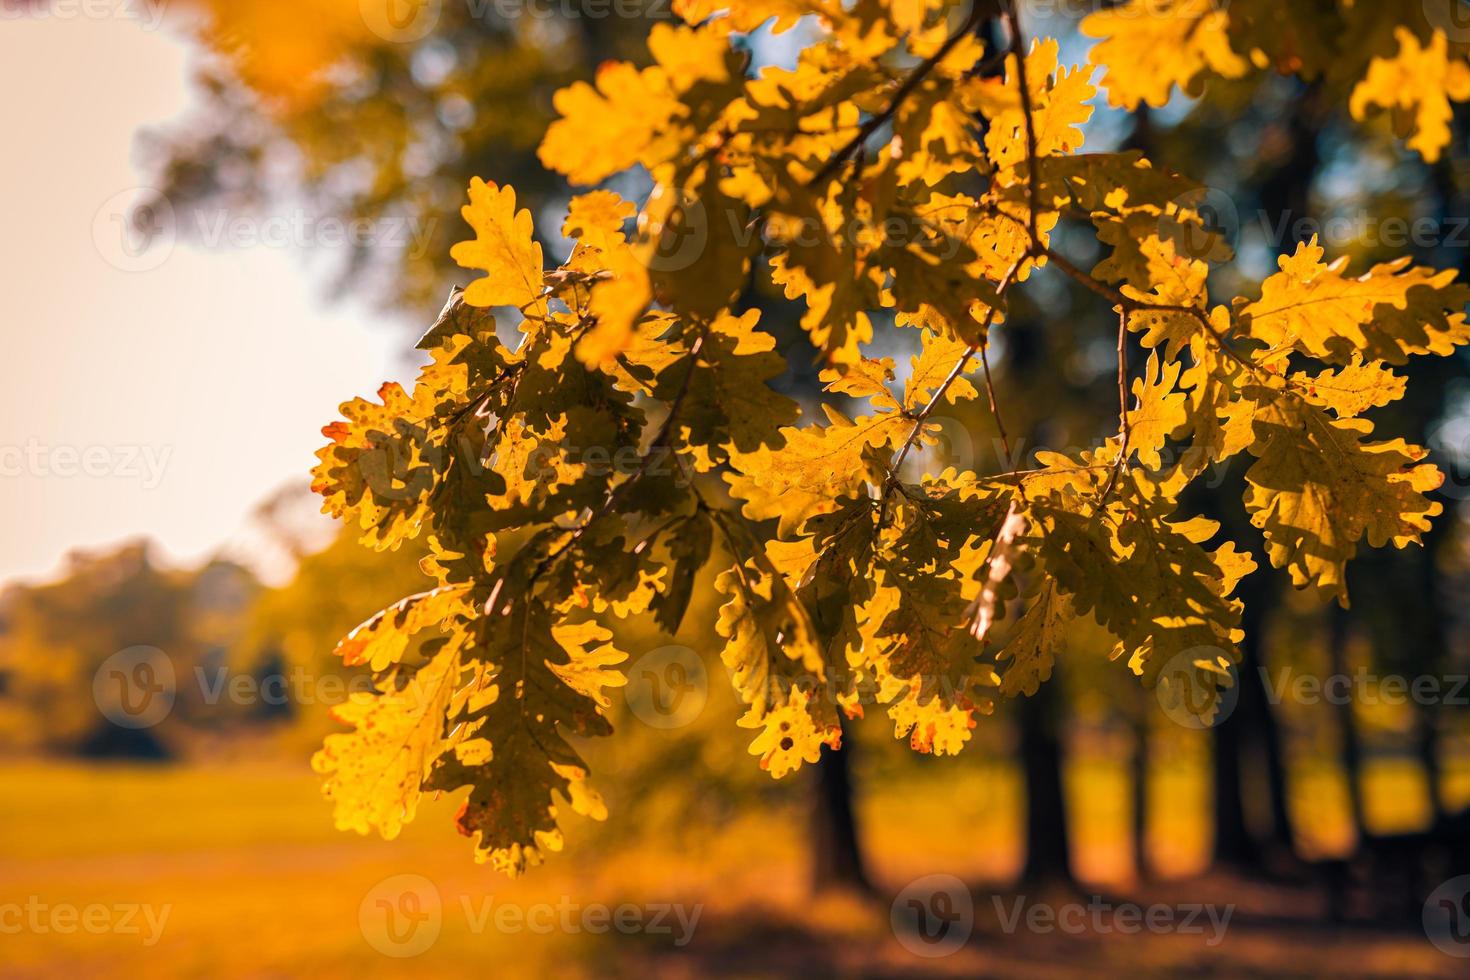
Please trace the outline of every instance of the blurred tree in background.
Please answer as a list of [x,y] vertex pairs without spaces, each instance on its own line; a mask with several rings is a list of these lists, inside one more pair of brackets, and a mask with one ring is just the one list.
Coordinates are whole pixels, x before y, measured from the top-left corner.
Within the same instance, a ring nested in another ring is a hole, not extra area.
[[[1067,656],[1061,684],[1004,708],[1029,800],[1024,875],[1069,882],[1091,802],[1072,792],[1076,770],[1106,757],[1130,757],[1136,865],[1144,873],[1170,844],[1148,830],[1171,799],[1150,791],[1166,770],[1210,760],[1215,860],[1249,871],[1300,872],[1305,862],[1452,833],[1453,812],[1465,805],[1466,711],[1441,702],[1376,706],[1285,703],[1269,683],[1284,671],[1445,676],[1464,672],[1466,549],[1460,505],[1467,492],[1467,371],[1462,356],[1420,361],[1388,427],[1434,447],[1448,511],[1421,549],[1365,555],[1353,569],[1351,610],[1305,611],[1277,573],[1265,568],[1243,583],[1248,636],[1235,711],[1211,733],[1179,728],[1096,656]],[[449,246],[465,236],[457,214],[472,175],[514,184],[532,212],[559,212],[568,192],[534,153],[553,111],[552,94],[610,57],[642,61],[650,17],[671,15],[666,5],[650,4],[646,18],[507,15],[490,5],[443,4],[428,31],[373,30],[354,1],[215,3],[201,3],[193,24],[208,53],[199,70],[201,105],[186,121],[148,136],[143,155],[172,205],[268,209],[302,201],[318,214],[363,221],[401,220],[425,235],[405,248],[355,248],[341,268],[341,283],[422,320],[462,276],[449,259]],[[1306,30],[1295,9],[1323,18],[1334,4],[1285,5],[1236,0],[1241,17],[1270,19],[1276,46],[1235,79],[1211,78],[1200,94],[1129,113],[1101,108],[1090,125],[1089,144],[1101,149],[1132,147],[1209,181],[1211,203],[1239,259],[1214,266],[1212,288],[1235,294],[1270,271],[1278,254],[1333,226],[1331,251],[1364,263],[1412,252],[1416,260],[1470,274],[1470,241],[1454,222],[1470,213],[1467,114],[1455,107],[1448,148],[1433,162],[1403,148],[1384,119],[1365,125],[1348,117],[1348,91],[1379,47],[1338,45],[1322,22]],[[208,646],[190,635],[188,587],[154,568],[141,549],[77,566],[63,583],[8,593],[0,665],[10,664],[6,702],[33,713],[25,724],[51,747],[75,749],[93,733],[90,680],[101,657],[138,642],[180,651],[189,664]],[[1059,274],[1037,282],[1045,303],[1013,306],[994,366],[1015,453],[1096,443],[1115,400],[1112,349],[1080,338],[1103,336],[1108,312]],[[295,580],[255,603],[245,646],[256,653],[278,649],[284,663],[326,671],[335,640],[387,600],[412,590],[415,555],[372,555],[344,534],[318,555],[302,557]],[[701,771],[711,791],[677,803],[678,812],[718,812],[781,792],[753,778],[721,737],[736,707],[717,704],[676,740],[648,726],[625,725],[616,749],[589,749],[597,766],[645,789],[673,769]],[[851,809],[853,782],[845,753],[821,767],[813,834],[823,875],[861,884],[866,874]],[[758,267],[747,296],[794,363],[783,385],[798,399],[816,384],[795,307]],[[993,471],[1007,467],[1002,437],[982,405],[941,418],[955,462]],[[1406,826],[1374,818],[1377,763],[1408,759],[1420,776],[1403,808],[1420,817]],[[1240,506],[1240,466],[1192,503],[1245,542],[1255,533]],[[1075,30],[1084,5],[1035,10],[1037,30],[1066,37],[1063,61],[1084,62],[1089,41]],[[1308,834],[1301,816],[1324,786],[1343,805],[1349,834]],[[629,649],[678,644],[703,650],[714,609],[694,607],[679,638],[648,630]],[[886,738],[869,740],[857,729],[863,772],[896,765]],[[749,41],[754,67],[790,51],[759,33]],[[1398,241],[1386,229],[1423,220],[1438,231]],[[1084,258],[1096,243],[1063,227],[1058,240]],[[1078,628],[1071,652],[1099,653],[1104,639]],[[312,738],[327,723],[314,712]]]
[[612,58],[646,58],[643,40],[652,21],[673,16],[664,0],[620,1],[619,11],[647,11],[647,16],[561,16],[557,5],[526,2],[430,3],[413,6],[406,28],[364,16],[393,5],[341,0],[233,2],[200,0],[194,28],[208,53],[198,69],[201,104],[180,123],[157,131],[141,141],[144,165],[156,173],[154,184],[172,206],[245,209],[304,206],[315,214],[357,221],[402,220],[414,237],[400,246],[355,246],[340,269],[341,285],[418,316],[438,306],[457,277],[447,255],[460,236],[458,213],[471,174],[515,183],[532,210],[563,205],[566,185],[537,161],[535,148],[554,114],[552,94]]
[[[0,671],[5,675],[0,720],[7,744],[104,757],[161,758],[173,754],[182,727],[214,727],[230,722],[229,704],[214,703],[204,685],[191,683],[219,665],[241,638],[258,585],[248,570],[227,561],[214,561],[193,572],[178,572],[157,567],[146,543],[137,542],[108,553],[75,553],[60,580],[48,584],[10,586],[0,597]],[[134,727],[127,722],[131,707],[110,703],[108,661],[129,673],[141,663],[174,700],[166,716],[156,725]],[[120,662],[111,658],[137,650],[140,656]]]

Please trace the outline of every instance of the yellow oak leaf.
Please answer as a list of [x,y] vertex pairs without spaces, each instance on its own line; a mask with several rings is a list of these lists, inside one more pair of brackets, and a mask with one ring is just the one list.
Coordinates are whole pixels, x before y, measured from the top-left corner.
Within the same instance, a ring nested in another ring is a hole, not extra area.
[[1091,61],[1106,68],[1102,80],[1112,106],[1135,110],[1141,102],[1157,108],[1166,105],[1174,87],[1198,95],[1197,83],[1207,71],[1230,79],[1242,77],[1250,68],[1249,62],[1235,53],[1229,42],[1227,3],[1214,0],[1131,0],[1110,9],[1093,12],[1082,20],[1081,29],[1086,36],[1103,39],[1091,49]]
[[1136,402],[1128,412],[1129,452],[1136,455],[1141,464],[1152,469],[1158,469],[1162,464],[1160,452],[1171,435],[1188,421],[1186,393],[1177,388],[1183,364],[1177,360],[1164,363],[1155,352],[1150,354],[1143,377],[1134,379],[1131,390]]
[[1407,146],[1418,151],[1427,162],[1434,163],[1451,140],[1452,102],[1470,101],[1470,66],[1463,58],[1450,55],[1446,34],[1436,29],[1425,47],[1408,27],[1399,26],[1394,31],[1400,48],[1396,56],[1375,58],[1370,64],[1367,73],[1351,92],[1349,107],[1354,119],[1365,120],[1371,108],[1392,109],[1396,131],[1409,138]]
[[1259,358],[1264,362],[1280,360],[1294,351],[1345,364],[1355,355],[1403,364],[1409,355],[1431,353],[1444,355],[1470,340],[1464,312],[1470,289],[1455,282],[1455,271],[1411,267],[1409,257],[1377,265],[1358,278],[1345,277],[1346,257],[1327,265],[1322,262],[1323,250],[1315,238],[1279,259],[1280,271],[1263,282],[1261,299],[1248,303],[1238,302],[1238,328],[1241,335],[1264,343],[1268,349]]
[[1356,359],[1338,370],[1326,370],[1314,376],[1304,371],[1291,375],[1293,386],[1316,404],[1330,409],[1340,418],[1357,416],[1370,409],[1384,406],[1403,397],[1406,389],[1405,378],[1395,374],[1383,364]]
[[637,164],[656,165],[677,147],[677,138],[668,131],[670,122],[685,112],[663,68],[654,66],[640,70],[627,62],[609,62],[599,68],[593,84],[578,82],[555,93],[553,105],[560,117],[549,125],[537,154],[546,167],[566,176],[574,184],[590,185]]
[[[1097,91],[1090,81],[1093,70],[1089,67],[1058,67],[1058,43],[1054,38],[1034,41],[1025,63],[1038,158],[1058,154],[1071,154],[1080,150],[1084,137],[1081,126],[1091,118],[1093,111],[1090,101]],[[993,117],[986,138],[986,148],[991,161],[1001,171],[1018,168],[1009,180],[1018,181],[1026,179],[1027,125],[1020,98],[1008,95],[1000,104],[1005,107]],[[1019,94],[1019,80],[1013,55],[1008,60],[1004,89]]]
[[516,211],[516,197],[513,187],[501,187],[474,177],[469,188],[469,204],[463,207],[462,214],[475,233],[475,240],[455,244],[450,254],[462,267],[486,271],[488,275],[469,284],[464,295],[466,303],[478,307],[511,306],[544,318],[547,310],[543,297],[544,277],[542,248],[534,239],[531,215],[527,210]]
[[[912,369],[905,383],[904,410],[915,411],[924,408],[934,391],[938,390],[972,350],[968,345],[945,335],[926,330],[922,333],[921,352],[911,359]],[[962,399],[976,397],[978,392],[969,380],[960,373],[949,385],[944,394],[945,402],[954,403]],[[972,370],[978,367],[978,360],[972,357],[967,363]]]
[[1374,426],[1363,418],[1334,419],[1302,399],[1261,392],[1263,403],[1255,415],[1255,441],[1250,450],[1258,459],[1246,473],[1248,487],[1245,502],[1253,523],[1264,531],[1272,564],[1288,570],[1295,586],[1313,585],[1347,605],[1345,567],[1364,538],[1373,548],[1391,544],[1400,548],[1418,540],[1442,506],[1424,495],[1440,486],[1443,476],[1433,465],[1422,463],[1426,451],[1399,439],[1383,442],[1366,441]]

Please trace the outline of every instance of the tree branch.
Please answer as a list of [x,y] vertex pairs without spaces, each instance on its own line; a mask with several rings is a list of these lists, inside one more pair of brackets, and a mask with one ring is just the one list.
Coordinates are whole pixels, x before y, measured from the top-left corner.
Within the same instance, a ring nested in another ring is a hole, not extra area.
[[814,188],[835,174],[866,142],[881,126],[890,121],[907,98],[933,71],[958,43],[973,32],[980,22],[983,4],[978,0],[974,0],[964,22],[956,32],[948,37],[938,49],[905,78],[884,110],[872,116],[861,125],[857,134],[834,155],[807,183],[808,188]]

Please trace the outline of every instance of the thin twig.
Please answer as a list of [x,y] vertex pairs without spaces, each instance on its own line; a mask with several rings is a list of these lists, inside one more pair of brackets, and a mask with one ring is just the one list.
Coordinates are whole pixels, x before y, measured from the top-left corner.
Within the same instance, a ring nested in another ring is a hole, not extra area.
[[999,407],[988,358],[988,343],[980,349],[980,355],[989,405],[1008,464],[1013,468],[1014,464],[1007,432]]
[[[890,484],[897,479],[897,473],[917,439],[927,418],[938,405],[954,382],[963,372],[977,352],[983,353],[988,340],[988,333],[1000,309],[1000,303],[1006,292],[1015,280],[1016,274],[1026,255],[1014,261],[997,288],[995,304],[990,307],[981,326],[982,341],[969,346],[923,408],[913,417],[914,425],[890,467]],[[997,415],[998,427],[1000,422]]]
[[1110,495],[1118,477],[1125,467],[1129,453],[1129,443],[1131,434],[1128,403],[1129,397],[1127,384],[1128,370],[1126,345],[1129,308],[1125,306],[1119,306],[1119,325],[1117,343],[1117,375],[1119,406],[1120,447],[1117,459],[1107,482],[1103,489],[1100,500],[1106,501]]
[[1199,307],[1174,304],[1160,304],[1132,298],[1079,269],[1061,254],[1047,247],[1043,252],[1049,261],[1085,288],[1110,301],[1119,307],[1130,312],[1159,313],[1172,313],[1189,316],[1197,321],[1216,342],[1220,350],[1240,365],[1252,371],[1261,371],[1261,366],[1246,359],[1229,346],[1225,339],[1216,328],[1206,312]]
[[1005,18],[1009,29],[1011,54],[1015,57],[1017,80],[1023,114],[1027,148],[1028,182],[1028,230],[1033,246],[1039,246],[1040,240],[1038,225],[1038,206],[1040,190],[1039,162],[1037,158],[1038,141],[1036,137],[1032,103],[1026,69],[1026,56],[1023,47],[1017,0],[1010,0],[1005,5]]
[[808,182],[807,186],[812,189],[829,178],[854,155],[879,128],[892,118],[912,91],[927,78],[960,41],[973,32],[980,20],[981,4],[976,0],[960,29],[946,39],[941,46],[906,77],[885,109],[866,120],[852,139],[839,150]]
[[[1036,159],[1036,140],[1031,101],[1025,73],[1023,42],[1015,1],[1004,4],[1010,35],[1009,48],[1017,63],[1017,79],[1022,95],[1022,105],[1028,149],[1028,189],[1031,205],[1029,234],[1031,245],[1027,252],[1015,260],[1007,270],[997,289],[995,302],[990,308],[982,325],[980,342],[969,346],[924,408],[915,417],[915,424],[890,467],[884,495],[885,503],[888,489],[897,483],[899,470],[920,434],[924,421],[940,402],[951,385],[962,373],[976,353],[980,354],[990,406],[1008,461],[1011,456],[1008,436],[1000,413],[988,360],[988,335],[1006,292],[1016,280],[1021,267],[1041,245],[1036,220],[1036,206],[1039,199],[1039,171]],[[981,4],[975,0],[964,30],[950,38],[933,59],[936,63],[961,35],[974,29],[981,11]],[[897,99],[889,112],[896,110]]]

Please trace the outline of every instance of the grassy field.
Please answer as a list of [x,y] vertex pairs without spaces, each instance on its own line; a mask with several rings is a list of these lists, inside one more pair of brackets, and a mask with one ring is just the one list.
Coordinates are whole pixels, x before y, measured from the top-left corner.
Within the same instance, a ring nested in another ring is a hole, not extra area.
[[[388,976],[410,970],[448,977],[593,976],[1024,976],[1169,975],[1182,970],[1209,975],[1463,976],[1464,963],[1441,955],[1411,928],[1346,930],[1317,924],[1322,902],[1314,893],[1213,878],[1183,879],[1146,888],[1101,887],[1099,902],[1236,905],[1221,942],[1199,933],[1035,930],[1007,924],[1015,908],[1088,901],[1087,896],[995,896],[975,890],[975,930],[960,950],[942,957],[916,957],[914,937],[890,926],[890,902],[807,898],[800,812],[780,808],[736,814],[717,826],[622,828],[615,847],[584,825],[574,826],[568,851],[514,883],[470,861],[468,843],[450,829],[450,801],[429,804],[401,838],[391,843],[336,832],[309,771],[266,765],[119,767],[11,763],[0,769],[0,976]],[[1016,864],[1015,779],[993,771],[968,769],[921,783],[865,794],[863,822],[885,896],[896,894],[915,878],[944,872],[974,883],[1004,878]],[[1104,772],[1084,777],[1091,798],[1121,801],[1098,809],[1078,831],[1083,868],[1093,879],[1110,880],[1127,864],[1121,776]],[[1176,866],[1196,860],[1203,843],[1189,819],[1165,832]],[[1180,784],[1170,798],[1197,798],[1203,787]]]

